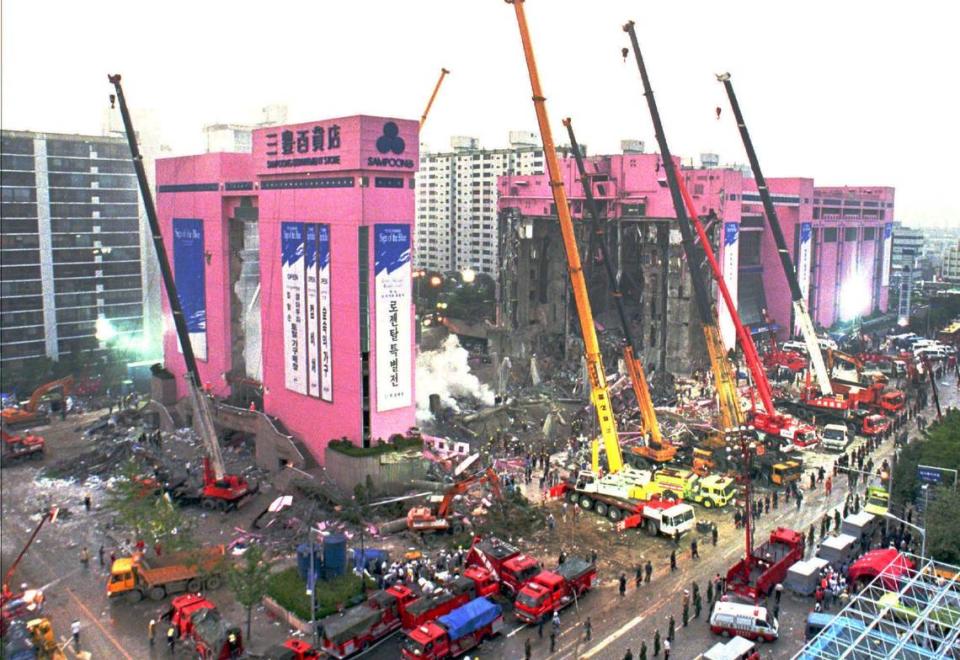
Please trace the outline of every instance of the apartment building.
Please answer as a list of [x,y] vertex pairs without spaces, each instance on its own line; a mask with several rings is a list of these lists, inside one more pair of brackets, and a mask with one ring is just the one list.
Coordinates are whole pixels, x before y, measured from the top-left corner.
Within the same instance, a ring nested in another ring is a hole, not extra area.
[[416,242],[415,263],[418,268],[446,272],[470,269],[495,276],[498,266],[497,178],[504,175],[542,174],[545,168],[542,148],[537,133],[513,131],[509,135],[509,148],[482,149],[477,139],[470,137],[452,137],[448,152],[432,152],[421,150],[421,165],[416,184]]
[[0,369],[24,367],[31,359],[102,352],[115,343],[144,350],[144,319],[145,295],[142,275],[140,218],[137,185],[127,144],[124,138],[3,130],[0,149],[2,194],[0,232]]

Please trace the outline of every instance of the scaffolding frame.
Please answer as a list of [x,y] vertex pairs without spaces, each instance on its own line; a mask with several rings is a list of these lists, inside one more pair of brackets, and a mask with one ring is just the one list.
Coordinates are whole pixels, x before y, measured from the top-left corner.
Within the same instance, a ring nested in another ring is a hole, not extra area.
[[922,660],[937,658],[960,659],[960,568],[908,553],[901,553],[913,563],[911,568],[902,571],[897,557],[863,587],[833,619],[794,656],[794,660],[877,660],[891,658],[910,660]]

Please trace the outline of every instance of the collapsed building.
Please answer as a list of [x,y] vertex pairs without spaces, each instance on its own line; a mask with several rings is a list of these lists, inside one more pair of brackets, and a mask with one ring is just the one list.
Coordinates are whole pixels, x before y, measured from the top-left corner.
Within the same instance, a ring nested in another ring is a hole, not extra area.
[[[604,227],[597,235],[590,228],[583,187],[573,159],[561,159],[561,174],[569,197],[592,304],[602,323],[610,306],[610,294],[596,241],[605,240],[641,345],[644,364],[684,374],[707,365],[706,349],[692,303],[692,287],[660,155],[642,153],[642,144],[625,140],[623,154],[589,157],[584,164]],[[842,318],[842,310],[853,310],[862,316],[886,310],[894,191],[887,187],[815,187],[811,178],[791,177],[768,180],[814,322],[826,329]],[[566,264],[547,175],[507,175],[498,179],[500,262],[497,330],[490,334],[497,354],[525,357],[531,354],[570,350],[564,338],[575,336]],[[754,333],[772,330],[785,339],[795,323],[786,278],[779,264],[775,243],[767,228],[754,179],[741,167],[719,167],[715,154],[702,154],[700,166],[681,169],[720,262],[726,284],[737,303],[739,315]],[[722,336],[728,349],[735,347],[733,322],[721,301],[718,311]]]

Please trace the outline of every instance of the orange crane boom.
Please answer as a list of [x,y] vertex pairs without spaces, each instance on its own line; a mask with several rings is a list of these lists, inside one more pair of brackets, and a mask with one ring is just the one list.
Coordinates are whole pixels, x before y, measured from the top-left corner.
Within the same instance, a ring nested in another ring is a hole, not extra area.
[[431,108],[438,93],[445,76],[451,72],[448,69],[442,68],[438,79],[422,115],[421,116],[419,124],[420,129],[422,129],[425,123]]

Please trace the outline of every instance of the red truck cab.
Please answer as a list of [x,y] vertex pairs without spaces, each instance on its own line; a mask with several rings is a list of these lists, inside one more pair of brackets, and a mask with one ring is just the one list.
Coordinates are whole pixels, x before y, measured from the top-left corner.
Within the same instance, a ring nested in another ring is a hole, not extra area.
[[272,660],[320,660],[320,652],[302,640],[296,639],[288,639],[282,644],[274,647],[268,650],[267,655]]
[[862,433],[867,436],[874,436],[881,435],[890,428],[891,422],[885,416],[878,414],[871,414],[864,417],[862,425]]
[[540,563],[533,557],[521,553],[518,548],[495,537],[482,540],[476,536],[465,561],[468,566],[478,566],[485,569],[499,580],[501,592],[509,596],[515,596],[523,586],[541,571]]
[[550,617],[554,611],[560,610],[574,602],[575,599],[591,588],[596,577],[596,566],[577,558],[570,558],[554,571],[542,571],[523,587],[518,594],[515,603],[515,613],[520,621],[531,624]]
[[447,614],[407,632],[401,651],[402,657],[408,660],[437,660],[458,657],[482,643],[484,639],[494,636],[502,630],[504,622],[501,607],[484,598],[477,598]]
[[217,609],[215,604],[198,594],[186,594],[173,599],[170,610],[166,614],[177,631],[180,639],[188,639],[192,641],[197,655],[206,660],[228,660],[242,656],[244,645],[240,629],[224,620]]
[[898,591],[901,576],[907,574],[915,567],[915,563],[894,548],[884,548],[869,551],[853,562],[848,569],[848,579],[856,586],[864,585],[879,576],[883,588],[888,591]]

